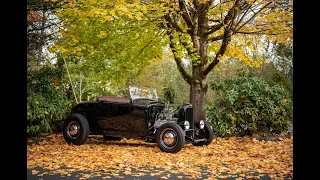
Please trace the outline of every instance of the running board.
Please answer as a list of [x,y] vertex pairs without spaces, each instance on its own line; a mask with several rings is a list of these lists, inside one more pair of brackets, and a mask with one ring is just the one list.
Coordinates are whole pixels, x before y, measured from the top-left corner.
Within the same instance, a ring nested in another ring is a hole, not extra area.
[[208,140],[205,138],[203,139],[194,139],[193,142],[200,142]]

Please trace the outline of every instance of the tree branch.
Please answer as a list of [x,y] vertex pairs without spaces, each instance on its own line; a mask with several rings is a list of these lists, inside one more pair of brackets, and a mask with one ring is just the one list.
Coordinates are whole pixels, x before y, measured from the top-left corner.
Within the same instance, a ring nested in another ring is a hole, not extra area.
[[189,13],[185,4],[184,0],[179,0],[179,8],[181,11],[181,13],[183,18],[186,22],[188,27],[191,28],[193,27],[193,22]]
[[[210,29],[206,34],[208,35],[213,33],[218,30],[222,28],[220,27],[223,27],[224,24],[228,24],[228,23],[233,17],[233,12],[236,5],[236,2],[239,0],[236,0],[233,6],[229,9],[227,14],[224,19],[223,19],[221,23],[215,25],[210,27],[209,29]],[[222,18],[222,13],[221,15],[221,20]],[[221,1],[220,3],[222,3]]]
[[207,35],[211,34],[216,31],[220,29],[223,25],[223,23],[220,23],[215,25],[209,28],[211,29],[206,33]]
[[173,39],[174,39],[173,35],[173,31],[167,31],[168,36],[169,34],[170,43],[170,45],[169,43],[171,49],[174,56],[174,59],[177,65],[177,68],[185,81],[189,84],[191,84],[191,75],[187,73],[183,66],[182,61],[182,59],[181,58],[176,56],[175,54],[177,53],[176,46],[177,46]]
[[283,32],[273,33],[263,33],[267,31],[268,30],[261,30],[259,31],[251,31],[247,32],[239,31],[235,33],[244,34],[257,34],[262,35],[260,34],[269,35],[276,35],[283,34]]
[[236,33],[238,31],[245,25],[249,22],[260,12],[267,6],[272,3],[270,2],[268,3],[256,12],[244,23],[238,28],[237,29],[236,28],[234,32]]
[[229,30],[231,29],[232,31],[232,27],[234,23],[237,13],[236,9],[235,8],[235,7],[239,7],[240,5],[239,4],[239,0],[235,0],[235,1],[232,8],[232,14],[229,22],[230,22],[227,27],[228,31]]
[[207,39],[211,42],[218,41],[218,40],[222,40],[224,36],[224,34],[222,35],[217,36]]
[[201,0],[193,0],[193,4],[195,8],[196,9],[197,9],[198,5],[199,7],[200,1]]
[[166,13],[165,18],[178,32],[183,32],[183,31],[180,27],[177,22],[172,19],[168,13],[167,15]]
[[[60,20],[62,21],[56,23],[52,23],[44,27],[36,28],[29,28],[31,29],[27,30],[27,33],[32,33],[30,32],[36,31],[43,30],[51,27],[52,26],[58,25],[62,23],[64,20]],[[31,26],[33,25],[29,25],[29,27]]]
[[224,56],[222,55],[224,54],[228,44],[229,44],[230,40],[231,40],[231,36],[229,32],[225,32],[224,35],[222,42],[222,43],[219,50],[216,54],[215,58],[214,59],[207,67],[203,72],[203,76],[204,76],[208,75],[211,70],[218,64],[220,60],[219,59],[220,56]]

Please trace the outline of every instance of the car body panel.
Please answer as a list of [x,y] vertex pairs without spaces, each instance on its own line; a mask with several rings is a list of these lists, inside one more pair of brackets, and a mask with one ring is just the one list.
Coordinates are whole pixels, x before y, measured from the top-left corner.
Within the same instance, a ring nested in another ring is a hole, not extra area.
[[[74,106],[71,113],[79,113],[84,115],[87,119],[89,123],[90,127],[90,134],[117,135],[127,137],[140,137],[154,134],[148,132],[148,122],[150,122],[150,118],[154,119],[151,113],[155,114],[156,108],[158,111],[164,107],[163,103],[156,102],[150,103],[151,102],[137,103],[112,102],[103,100],[105,98],[99,98],[95,101],[89,102],[83,102],[78,104]],[[112,98],[118,98],[116,97],[109,97]]]
[[[173,111],[169,112],[170,116],[166,112],[166,107],[164,103],[158,102],[158,98],[153,89],[149,90],[137,90],[137,87],[131,87],[130,95],[135,98],[127,98],[108,96],[100,96],[95,101],[85,102],[81,102],[73,107],[71,113],[79,113],[85,116],[89,123],[90,129],[90,134],[97,135],[103,135],[120,137],[139,138],[155,138],[157,129],[164,123],[176,123],[180,125],[184,132],[186,142],[194,142],[196,139],[196,131],[193,113],[193,108],[191,104],[183,104]],[[186,129],[184,124],[186,120],[190,123],[190,128]],[[154,97],[150,99],[147,97]]]

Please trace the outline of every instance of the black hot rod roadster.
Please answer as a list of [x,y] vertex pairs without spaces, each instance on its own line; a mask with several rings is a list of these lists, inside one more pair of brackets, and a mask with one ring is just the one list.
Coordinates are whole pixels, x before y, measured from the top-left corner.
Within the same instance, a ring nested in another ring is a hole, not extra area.
[[155,89],[148,89],[129,86],[131,99],[108,96],[103,96],[99,97],[94,101],[86,102],[82,102],[74,106],[70,114],[64,122],[63,133],[64,138],[68,144],[82,145],[87,139],[89,134],[96,135],[103,135],[106,140],[119,140],[124,137],[129,138],[135,138],[144,139],[150,142],[156,142],[162,151],[170,153],[175,153],[181,150],[185,143],[191,143],[196,146],[207,145],[211,143],[214,134],[213,129],[207,121],[203,120],[194,120],[193,115],[193,108],[191,104],[184,104],[175,109],[171,110],[163,103],[159,102]]

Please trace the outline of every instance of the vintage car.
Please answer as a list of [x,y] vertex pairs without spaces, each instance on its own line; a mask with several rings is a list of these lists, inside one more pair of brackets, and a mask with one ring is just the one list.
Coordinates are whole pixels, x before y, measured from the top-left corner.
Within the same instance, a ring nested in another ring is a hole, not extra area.
[[191,104],[183,104],[176,108],[171,110],[166,104],[159,102],[155,89],[147,88],[141,88],[133,86],[129,86],[130,98],[126,98],[107,96],[98,97],[95,101],[86,102],[82,102],[74,106],[70,114],[64,121],[63,134],[64,138],[68,144],[80,145],[86,142],[89,135],[103,135],[106,140],[119,140],[122,138],[136,138],[143,139],[150,142],[156,142],[162,151],[170,153],[175,153],[180,151],[183,147],[185,143],[191,143],[196,146],[209,145],[213,139],[214,132],[210,124],[204,120],[195,120],[193,117],[193,108]]

